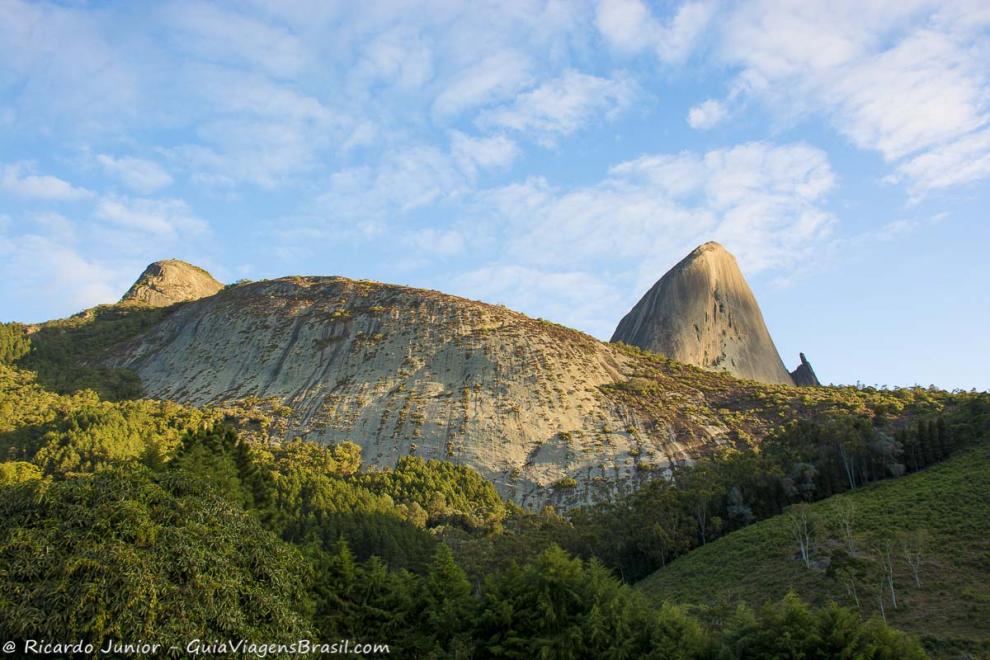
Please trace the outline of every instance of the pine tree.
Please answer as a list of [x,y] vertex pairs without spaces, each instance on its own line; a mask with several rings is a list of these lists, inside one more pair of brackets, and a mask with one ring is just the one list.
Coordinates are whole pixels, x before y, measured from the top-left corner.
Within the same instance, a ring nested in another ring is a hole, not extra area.
[[426,616],[427,631],[434,641],[432,652],[439,657],[455,657],[469,648],[469,638],[470,628],[477,605],[472,593],[471,585],[464,571],[456,564],[452,551],[445,543],[441,543],[437,548],[424,584],[423,604]]

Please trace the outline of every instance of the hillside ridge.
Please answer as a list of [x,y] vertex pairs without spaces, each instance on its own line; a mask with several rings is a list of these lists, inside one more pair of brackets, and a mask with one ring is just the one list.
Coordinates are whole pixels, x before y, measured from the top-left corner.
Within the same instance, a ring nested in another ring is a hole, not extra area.
[[813,392],[780,385],[767,385],[699,368],[621,344],[607,344],[583,333],[499,306],[424,289],[330,276],[290,276],[227,286],[210,296],[162,308],[130,303],[95,308],[85,315],[41,325],[34,332],[33,364],[58,391],[74,392],[71,381],[58,375],[78,372],[113,398],[151,397],[194,406],[264,410],[262,438],[275,443],[297,437],[328,445],[351,440],[360,445],[368,466],[388,467],[407,455],[469,465],[495,484],[502,495],[532,509],[548,504],[565,510],[634,490],[647,480],[668,475],[675,466],[728,447],[755,444],[779,423],[834,408],[870,415],[875,395],[847,389],[816,388]]

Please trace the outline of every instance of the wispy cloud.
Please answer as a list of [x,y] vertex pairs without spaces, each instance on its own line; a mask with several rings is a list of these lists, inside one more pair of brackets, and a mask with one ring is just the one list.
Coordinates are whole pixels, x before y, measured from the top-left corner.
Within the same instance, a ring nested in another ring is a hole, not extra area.
[[709,99],[691,108],[688,114],[687,121],[690,126],[697,130],[705,130],[711,128],[720,123],[728,116],[728,111],[724,103],[713,99]]
[[[9,315],[20,306],[36,309],[36,318],[19,320],[40,320],[61,316],[68,310],[76,311],[102,303],[114,302],[122,293],[120,285],[126,275],[96,259],[88,258],[80,253],[76,247],[51,236],[38,233],[19,234],[15,237],[4,233],[0,227],[0,277],[7,282],[17,282],[18,286],[5,288],[5,307],[2,312],[5,320],[12,320]],[[43,292],[57,292],[57,295],[38,296]]]
[[528,85],[532,79],[529,60],[522,54],[510,50],[492,55],[465,70],[452,80],[438,96],[433,105],[435,113],[443,117],[455,115],[469,109],[510,98],[519,90]]
[[129,156],[116,157],[106,154],[99,154],[96,158],[97,163],[108,173],[119,179],[128,187],[137,192],[146,194],[155,192],[172,184],[174,179],[157,162]]
[[622,292],[612,283],[607,283],[594,274],[572,270],[543,269],[509,264],[496,264],[478,267],[455,278],[450,284],[454,291],[466,296],[508,306],[534,316],[544,316],[571,326],[583,328],[600,336],[608,336],[614,328],[614,323],[602,314],[602,309],[611,309],[622,303]]
[[158,239],[175,239],[183,235],[196,235],[205,232],[208,227],[207,223],[193,215],[187,203],[178,199],[138,199],[108,198],[100,201],[97,205],[94,213],[96,217],[120,228],[140,233]]
[[518,146],[510,139],[501,135],[485,137],[473,137],[458,131],[451,131],[451,152],[454,159],[459,165],[462,170],[472,176],[480,169],[498,168],[508,168],[521,153]]
[[[519,307],[528,303],[532,285],[517,274],[537,270],[543,279],[562,273],[579,274],[607,294],[586,300],[581,304],[580,327],[601,329],[615,322],[618,300],[630,302],[689,250],[707,240],[719,240],[737,255],[746,274],[793,267],[805,259],[826,238],[836,218],[823,206],[836,181],[825,152],[804,144],[775,145],[759,142],[701,153],[653,154],[615,165],[601,182],[586,187],[558,188],[541,178],[480,192],[474,200],[472,223],[485,224],[504,234],[503,248],[485,273],[500,272],[514,274],[499,284],[497,293],[505,303]],[[463,280],[474,292],[489,294],[480,285],[483,275]],[[560,319],[577,322],[576,314],[564,312]]]
[[[774,2],[743,3],[726,22],[721,47],[724,59],[741,67],[735,88],[763,99],[785,114],[794,112],[823,114],[858,147],[879,152],[916,193],[984,178],[989,172],[984,164],[990,151],[984,135],[989,122],[990,70],[985,64],[990,42],[986,29],[990,24],[987,12],[934,2],[919,1],[881,4],[808,2],[782,6]],[[961,165],[959,174],[932,166]]]
[[596,25],[614,49],[634,53],[644,50],[652,50],[660,60],[669,63],[680,62],[690,55],[714,13],[715,5],[710,2],[687,2],[680,6],[672,17],[665,21],[657,19],[646,5],[639,0],[602,0],[598,5]]
[[4,166],[0,178],[0,186],[5,192],[24,198],[55,201],[74,201],[92,197],[93,193],[83,188],[75,186],[64,180],[54,176],[34,174],[30,165],[22,163],[17,163]]
[[511,104],[486,111],[479,116],[477,123],[482,127],[495,127],[533,133],[543,142],[550,143],[558,137],[573,133],[597,116],[614,117],[630,106],[637,94],[636,84],[626,78],[608,79],[568,70],[558,77],[545,82],[535,89],[517,95]]

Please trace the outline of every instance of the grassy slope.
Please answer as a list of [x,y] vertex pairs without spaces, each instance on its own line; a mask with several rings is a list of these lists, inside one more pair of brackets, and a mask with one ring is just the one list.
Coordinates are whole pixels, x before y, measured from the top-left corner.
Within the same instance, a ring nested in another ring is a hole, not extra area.
[[[984,445],[961,453],[944,463],[900,479],[873,484],[856,492],[830,498],[812,505],[820,530],[816,559],[824,559],[839,546],[837,532],[831,531],[840,499],[852,499],[856,508],[856,536],[859,548],[869,547],[869,539],[885,530],[896,532],[925,529],[931,538],[921,571],[921,588],[915,588],[907,562],[899,555],[895,558],[895,584],[898,591],[899,609],[887,611],[891,624],[922,637],[930,649],[967,648],[990,657],[990,446]],[[821,603],[828,599],[852,605],[844,585],[823,568],[806,569],[801,562],[785,516],[779,516],[737,531],[694,551],[640,582],[637,587],[658,601],[709,604],[742,600],[755,605],[780,597],[792,588],[809,601]],[[864,589],[860,591],[864,615],[876,611],[873,597]]]

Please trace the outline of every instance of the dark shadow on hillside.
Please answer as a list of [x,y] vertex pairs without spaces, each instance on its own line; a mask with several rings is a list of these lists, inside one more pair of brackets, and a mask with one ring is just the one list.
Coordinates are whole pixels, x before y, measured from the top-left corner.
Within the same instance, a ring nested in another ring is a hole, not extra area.
[[115,347],[134,338],[147,331],[176,310],[180,305],[163,308],[154,308],[125,304],[96,307],[66,319],[47,322],[34,327],[30,333],[31,351],[18,362],[18,366],[36,373],[39,384],[51,391],[62,394],[68,394],[84,389],[94,390],[104,399],[113,401],[142,398],[144,389],[137,374],[129,369],[109,368],[103,363]]

